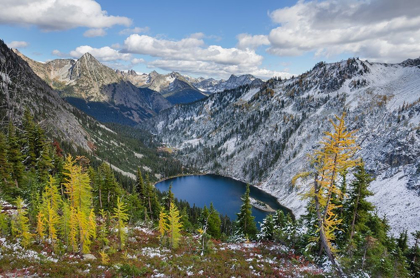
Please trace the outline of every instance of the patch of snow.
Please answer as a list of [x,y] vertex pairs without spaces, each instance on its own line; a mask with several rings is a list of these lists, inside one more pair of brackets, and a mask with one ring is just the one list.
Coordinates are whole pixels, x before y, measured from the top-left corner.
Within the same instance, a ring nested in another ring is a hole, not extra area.
[[136,157],[140,159],[144,157],[144,155],[142,154],[138,154],[140,153],[133,152],[135,157]]
[[375,194],[367,199],[374,204],[378,210],[378,213],[382,218],[385,214],[391,228],[391,232],[394,236],[398,237],[404,230],[408,230],[408,235],[411,243],[413,243],[413,238],[410,233],[420,229],[420,196],[414,193],[414,191],[407,189],[406,185],[408,181],[408,176],[402,171],[401,171],[391,177],[387,177],[383,174],[370,184],[369,189]]
[[104,129],[112,133],[117,134],[116,132],[110,129],[104,125],[102,124],[98,124],[100,128],[101,127],[103,129]]
[[241,97],[241,99],[248,102],[249,101],[250,101],[255,94],[260,91],[260,88],[251,88],[246,94]]

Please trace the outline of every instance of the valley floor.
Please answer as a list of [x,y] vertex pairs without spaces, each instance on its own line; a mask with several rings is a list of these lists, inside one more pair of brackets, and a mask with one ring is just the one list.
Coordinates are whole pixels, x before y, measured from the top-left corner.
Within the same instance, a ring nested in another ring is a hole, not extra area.
[[184,236],[178,249],[172,250],[161,247],[157,231],[143,227],[130,227],[125,251],[117,251],[118,247],[116,238],[111,236],[111,242],[106,252],[109,254],[110,263],[103,263],[99,251],[99,246],[93,245],[91,254],[85,256],[74,253],[55,254],[49,244],[33,244],[29,250],[24,249],[17,243],[10,243],[4,238],[0,238],[0,277],[117,277],[208,277],[324,277],[323,270],[307,262],[301,257],[294,255],[292,251],[281,245],[269,242],[265,243],[223,243],[216,241],[211,242],[211,252],[201,256],[200,243],[198,236]]

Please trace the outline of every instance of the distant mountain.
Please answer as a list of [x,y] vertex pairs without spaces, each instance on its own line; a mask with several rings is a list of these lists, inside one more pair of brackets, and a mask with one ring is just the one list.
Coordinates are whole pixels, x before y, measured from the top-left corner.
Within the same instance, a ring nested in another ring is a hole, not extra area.
[[148,74],[137,74],[133,69],[126,72],[117,70],[116,72],[121,78],[134,84],[138,87],[146,87],[159,92],[173,104],[183,104],[193,102],[204,98],[210,94],[223,91],[237,88],[241,86],[248,85],[255,87],[261,86],[264,82],[260,79],[249,74],[237,76],[233,75],[232,74],[228,80],[218,80],[211,78],[206,79],[202,77],[198,78],[191,77],[175,72],[166,75],[160,74],[154,71]]
[[212,78],[208,79],[204,79],[198,80],[192,84],[200,90],[211,93],[221,92],[225,90],[235,89],[241,86],[248,85],[252,87],[256,87],[260,86],[264,83],[261,79],[257,78],[249,74],[237,76],[233,75],[232,74],[228,80],[222,80],[218,81]]
[[[399,64],[372,63],[355,58],[335,63],[319,63],[310,71],[299,76],[285,80],[270,79],[259,87],[243,86],[235,89],[213,94],[206,99],[192,104],[175,106],[162,112],[157,116],[143,123],[143,127],[153,133],[170,147],[180,150],[179,157],[185,165],[193,165],[204,171],[233,177],[247,183],[255,184],[277,197],[280,202],[292,210],[298,216],[304,212],[306,203],[300,196],[309,189],[310,180],[302,180],[298,186],[291,185],[292,176],[309,168],[308,154],[319,148],[319,142],[332,127],[329,120],[345,111],[348,129],[356,131],[357,142],[361,147],[356,156],[363,158],[366,168],[375,178],[369,188],[375,195],[368,198],[376,207],[380,216],[386,215],[395,237],[408,228],[408,234],[418,229],[420,207],[420,59],[408,60]],[[232,83],[236,82],[235,78],[230,78]]]
[[86,113],[104,122],[112,122],[131,125],[134,125],[157,114],[158,112],[171,106],[169,102],[158,93],[148,89],[142,88],[138,88],[129,82],[125,81],[122,76],[110,68],[102,64],[89,53],[84,54],[79,60],[63,59],[54,60],[46,63],[42,63],[34,61],[15,50],[15,52],[27,62],[38,76],[45,80],[50,86],[59,91],[60,96],[64,98],[69,102]]
[[188,79],[188,78],[176,72],[164,75],[153,71],[147,75],[143,74],[140,75],[131,70],[132,71],[125,72],[117,71],[117,72],[121,78],[132,83],[141,88],[148,88],[161,93],[167,100],[173,104],[189,103],[205,98],[207,95],[195,87]]

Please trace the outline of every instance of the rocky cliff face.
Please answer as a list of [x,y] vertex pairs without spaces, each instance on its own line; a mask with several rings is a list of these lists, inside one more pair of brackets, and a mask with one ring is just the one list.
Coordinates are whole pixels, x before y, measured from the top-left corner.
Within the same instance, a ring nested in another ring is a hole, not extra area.
[[40,78],[34,73],[29,65],[13,52],[0,40],[0,107],[2,124],[6,124],[9,119],[15,124],[19,125],[23,116],[25,109],[29,109],[34,116],[36,121],[53,137],[65,139],[77,146],[89,150],[88,143],[90,136],[84,128],[82,128],[78,120],[73,113],[76,109],[66,102]]
[[386,214],[395,233],[403,229],[414,230],[420,223],[420,149],[420,76],[419,59],[396,64],[374,64],[356,59],[331,64],[319,63],[310,71],[295,78],[283,81],[270,80],[258,87],[245,86],[232,90],[214,94],[202,101],[193,104],[172,107],[141,126],[152,131],[169,145],[178,149],[178,155],[185,163],[200,167],[206,171],[224,174],[256,185],[277,197],[281,203],[290,208],[299,216],[304,210],[305,202],[301,200],[301,194],[308,189],[309,181],[302,181],[299,186],[293,187],[290,181],[295,174],[309,167],[308,154],[318,147],[325,131],[331,130],[329,119],[346,111],[349,130],[357,130],[358,144],[362,147],[357,156],[362,157],[368,169],[376,179],[371,185],[371,189],[375,194],[371,199],[381,215]]
[[[67,59],[62,59],[54,60],[44,64],[32,60],[17,52],[31,67],[37,75],[43,79],[54,88],[58,90],[61,97],[65,98],[72,104],[86,113],[102,121],[109,122],[114,122],[133,125],[153,116],[163,109],[169,108],[171,104],[158,93],[151,90],[138,88],[129,82],[123,80],[123,77],[112,69],[102,64],[89,53],[84,54],[81,58],[76,61]],[[135,76],[132,72],[129,76]]]

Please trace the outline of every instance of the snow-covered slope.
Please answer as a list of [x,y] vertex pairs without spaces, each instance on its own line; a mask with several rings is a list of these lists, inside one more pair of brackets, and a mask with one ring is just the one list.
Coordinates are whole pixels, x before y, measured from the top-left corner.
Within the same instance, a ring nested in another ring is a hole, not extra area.
[[212,78],[208,79],[199,79],[194,81],[193,83],[196,87],[202,91],[212,93],[221,92],[227,90],[234,89],[246,85],[250,85],[254,87],[263,85],[263,81],[249,74],[237,76],[233,75],[232,74],[228,80],[220,80],[218,81]]
[[400,64],[374,64],[356,59],[331,64],[319,63],[310,71],[297,77],[284,81],[269,80],[257,89],[247,86],[214,94],[202,101],[193,104],[171,107],[142,126],[153,131],[169,145],[179,149],[178,155],[185,163],[200,167],[205,170],[230,176],[253,184],[274,195],[297,215],[304,213],[305,201],[301,201],[301,194],[308,189],[307,182],[295,187],[291,186],[291,177],[309,166],[307,155],[317,147],[325,132],[331,129],[330,119],[336,114],[347,112],[346,120],[350,130],[357,130],[358,143],[362,147],[358,154],[365,161],[367,169],[377,178],[370,188],[376,194],[371,199],[381,215],[386,214],[394,229],[393,233],[407,227],[409,231],[420,228],[420,59],[406,61]]

